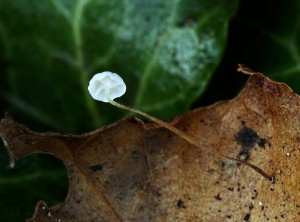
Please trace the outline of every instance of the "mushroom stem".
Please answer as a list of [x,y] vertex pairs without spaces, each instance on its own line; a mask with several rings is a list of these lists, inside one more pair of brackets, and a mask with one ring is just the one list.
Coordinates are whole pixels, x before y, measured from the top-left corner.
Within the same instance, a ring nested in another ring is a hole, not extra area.
[[[200,145],[189,137],[187,134],[179,130],[173,126],[165,122],[139,110],[123,105],[114,101],[110,99],[108,92],[107,91],[109,90],[105,90],[105,94],[106,98],[109,102],[111,104],[119,108],[133,112],[145,117],[146,118],[169,130],[171,131],[191,144],[195,146],[200,148]],[[251,168],[264,177],[273,183],[275,182],[275,177],[271,176],[270,176],[261,169],[258,167],[252,164],[242,160],[232,157],[215,152],[213,152],[209,151],[209,152],[226,158],[237,162],[241,164],[246,165]]]

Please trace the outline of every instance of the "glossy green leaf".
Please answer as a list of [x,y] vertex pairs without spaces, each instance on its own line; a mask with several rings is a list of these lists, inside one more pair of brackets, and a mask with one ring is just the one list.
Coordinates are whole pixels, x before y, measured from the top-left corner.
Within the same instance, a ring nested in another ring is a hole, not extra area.
[[87,90],[88,81],[94,73],[108,70],[121,74],[128,86],[128,92],[120,101],[162,118],[169,118],[187,110],[191,104],[204,90],[221,58],[226,41],[228,22],[235,12],[238,0],[223,1],[219,0],[190,0],[186,1],[172,0],[123,1],[81,0],[51,0],[43,1],[16,0],[12,1],[0,1],[0,40],[2,68],[1,96],[10,103],[14,113],[29,114],[31,119],[27,121],[42,123],[49,128],[72,132],[77,132],[92,129],[120,118],[123,113],[115,108],[92,100]]
[[67,196],[67,185],[68,183],[66,169],[62,166],[62,162],[57,159],[48,157],[50,155],[41,155],[41,154],[28,157],[16,162],[15,168],[10,168],[8,165],[8,160],[4,152],[4,148],[1,144],[0,149],[0,194],[1,198],[0,205],[0,221],[25,221],[25,219],[32,217],[36,203],[41,199],[46,201],[51,206],[57,204]]

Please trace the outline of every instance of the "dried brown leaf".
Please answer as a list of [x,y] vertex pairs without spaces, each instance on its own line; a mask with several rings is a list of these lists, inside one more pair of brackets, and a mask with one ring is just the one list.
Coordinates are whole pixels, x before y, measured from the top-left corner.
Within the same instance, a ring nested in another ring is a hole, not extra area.
[[[224,221],[299,221],[300,208],[300,99],[285,84],[274,82],[261,74],[241,66],[239,70],[250,75],[248,82],[240,94],[233,100],[194,110],[176,118],[172,123],[177,128],[187,133],[201,145],[202,149],[193,146],[164,128],[153,127],[134,118],[127,118],[107,127],[80,135],[63,135],[56,133],[38,133],[30,130],[7,116],[1,121],[0,134],[7,146],[12,166],[14,161],[30,154],[40,152],[52,154],[63,161],[68,171],[69,179],[69,192],[64,203],[48,208],[44,202],[38,203],[35,214],[29,221],[59,221],[64,222],[79,221]],[[222,157],[209,154],[209,149],[229,156],[243,158],[259,167],[270,174],[276,176],[276,182],[273,184],[248,167]]]

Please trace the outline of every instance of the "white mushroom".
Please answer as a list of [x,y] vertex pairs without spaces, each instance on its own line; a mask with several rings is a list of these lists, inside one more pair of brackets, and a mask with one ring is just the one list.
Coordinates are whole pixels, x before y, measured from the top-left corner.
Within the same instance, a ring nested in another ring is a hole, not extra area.
[[88,89],[92,97],[96,100],[98,100],[104,102],[110,102],[108,101],[122,96],[126,91],[126,86],[123,80],[120,76],[116,74],[111,72],[106,71],[104,72],[95,74],[92,78],[89,83]]

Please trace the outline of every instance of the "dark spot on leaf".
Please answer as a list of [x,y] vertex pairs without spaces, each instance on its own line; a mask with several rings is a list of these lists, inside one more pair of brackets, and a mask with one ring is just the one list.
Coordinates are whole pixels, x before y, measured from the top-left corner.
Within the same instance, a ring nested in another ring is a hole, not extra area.
[[185,206],[183,201],[180,199],[177,201],[177,207],[181,208],[186,209],[186,206]]
[[134,159],[138,159],[138,152],[139,151],[135,150],[131,152],[131,158]]
[[246,214],[244,217],[245,218],[242,220],[247,221],[250,219],[250,214]]
[[224,168],[225,168],[226,164],[224,161],[221,161],[221,167]]
[[221,199],[220,194],[217,195],[213,197],[216,198],[214,199],[221,201],[222,201],[222,197]]
[[261,138],[260,138],[258,142],[258,144],[261,148],[265,148],[266,140],[267,139]]
[[82,197],[74,196],[73,195],[73,200],[78,204],[80,204],[82,199],[80,198]]
[[233,187],[229,187],[228,190],[233,192],[234,190],[234,188]]
[[258,140],[259,138],[258,134],[253,130],[244,126],[235,136],[236,142],[242,145],[243,149],[245,149],[246,152],[248,152],[248,149],[252,148]]
[[103,166],[99,164],[91,166],[88,168],[90,169],[94,172],[97,172],[102,170],[103,168]]
[[249,206],[249,210],[251,211],[254,207],[255,206],[251,203]]
[[236,142],[242,146],[239,155],[241,160],[247,160],[247,159],[249,155],[249,150],[254,147],[257,142],[261,148],[265,148],[266,142],[267,142],[266,139],[262,138],[260,138],[256,132],[252,129],[245,126],[243,126],[243,127],[235,136],[235,138]]

